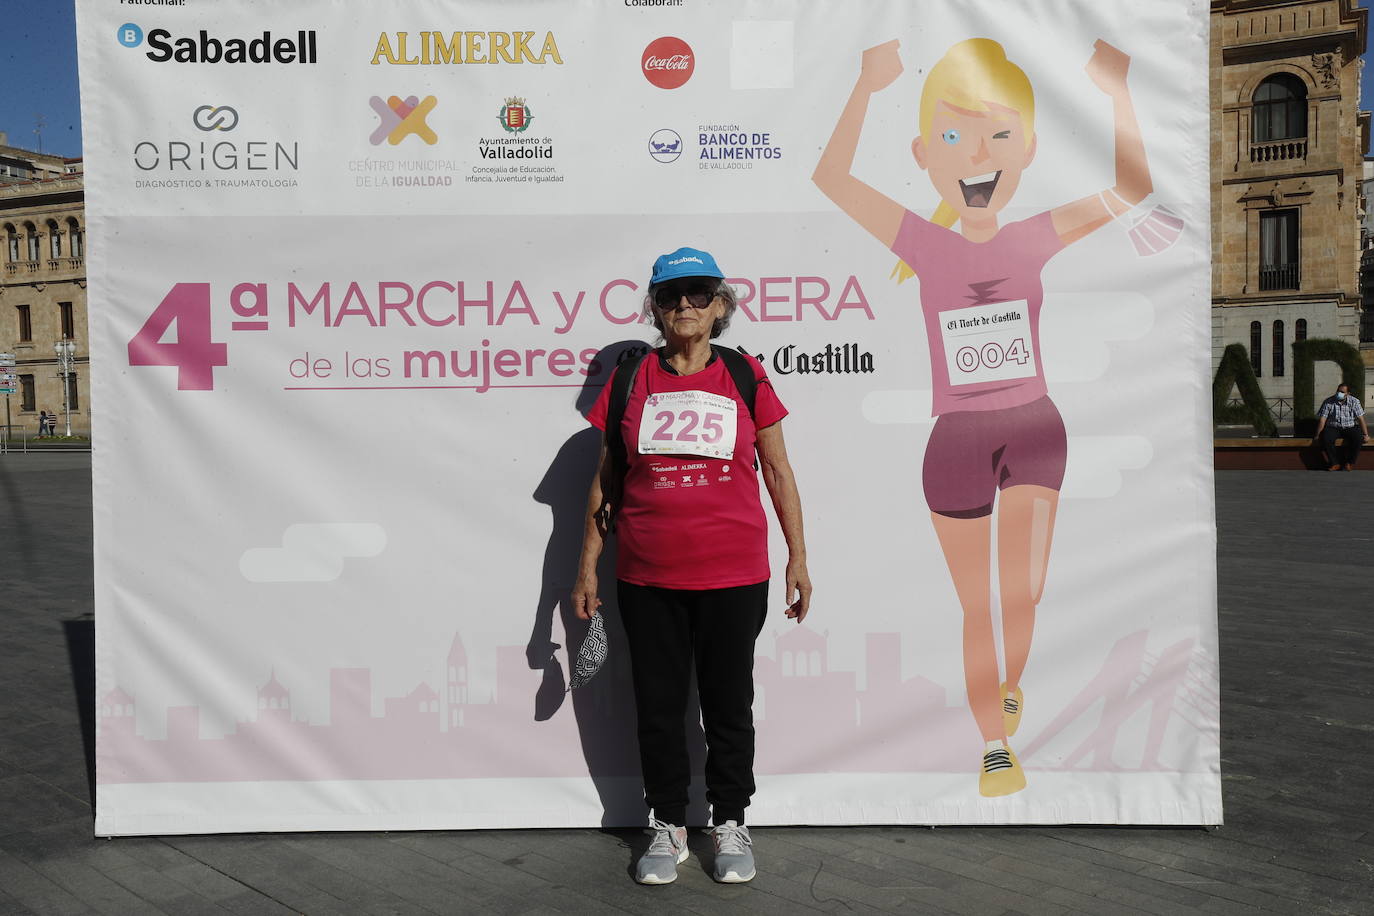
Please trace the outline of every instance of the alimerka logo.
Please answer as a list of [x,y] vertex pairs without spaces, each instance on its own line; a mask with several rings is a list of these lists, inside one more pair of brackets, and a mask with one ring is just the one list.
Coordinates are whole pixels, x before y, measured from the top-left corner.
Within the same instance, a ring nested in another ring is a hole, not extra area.
[[641,60],[642,73],[651,84],[663,89],[675,89],[685,84],[693,75],[695,64],[695,58],[691,47],[684,40],[671,36],[665,36],[654,40],[644,50]]
[[516,64],[563,64],[554,35],[546,31],[535,50],[535,32],[502,32],[456,31],[449,33],[434,31],[380,33],[371,63],[377,65],[384,63],[395,65],[491,64],[503,63]]
[[[213,36],[206,30],[200,30],[195,37],[174,37],[168,29],[157,28],[146,33],[146,42],[149,48],[145,55],[152,62],[199,63],[209,64],[224,63],[290,63],[317,64],[316,33],[313,29],[296,32],[294,38],[275,37],[268,30],[251,38],[235,37],[224,38]],[[124,47],[135,48],[144,43],[144,32],[136,24],[126,23],[117,30],[117,39]]]
[[424,120],[437,104],[437,97],[430,95],[421,100],[412,95],[403,100],[393,94],[385,101],[377,96],[370,97],[369,103],[379,119],[379,123],[368,139],[374,147],[385,141],[394,146],[398,144],[406,137],[413,134],[429,145],[437,143],[437,135]]

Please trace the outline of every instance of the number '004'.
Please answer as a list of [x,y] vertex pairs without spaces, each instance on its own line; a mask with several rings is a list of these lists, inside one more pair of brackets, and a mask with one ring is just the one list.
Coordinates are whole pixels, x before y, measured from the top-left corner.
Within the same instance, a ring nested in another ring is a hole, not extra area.
[[[214,342],[211,338],[211,289],[209,283],[177,283],[166,295],[128,344],[129,366],[172,366],[178,368],[178,390],[214,390],[213,368],[228,365],[227,344]],[[173,322],[176,326],[175,342],[162,342]]]
[[1030,354],[1022,338],[1018,338],[1005,350],[997,342],[990,342],[977,349],[970,346],[961,347],[955,355],[956,364],[962,372],[972,372],[982,368],[995,369],[1000,367],[1009,360],[1023,366],[1030,358]]

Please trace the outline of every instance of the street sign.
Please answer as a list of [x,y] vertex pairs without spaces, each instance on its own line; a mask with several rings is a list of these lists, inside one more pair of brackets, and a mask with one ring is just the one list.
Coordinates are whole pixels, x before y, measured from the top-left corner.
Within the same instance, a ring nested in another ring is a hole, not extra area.
[[0,353],[0,367],[12,367],[16,365],[16,357],[14,353]]

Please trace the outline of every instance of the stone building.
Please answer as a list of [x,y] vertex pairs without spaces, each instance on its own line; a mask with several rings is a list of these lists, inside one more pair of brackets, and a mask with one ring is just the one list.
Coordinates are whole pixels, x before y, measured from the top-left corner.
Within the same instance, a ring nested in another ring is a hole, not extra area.
[[[1213,254],[1213,368],[1228,344],[1245,345],[1261,387],[1280,423],[1292,416],[1292,342],[1306,338],[1333,338],[1360,345],[1364,154],[1369,142],[1370,114],[1360,110],[1359,85],[1368,13],[1353,0],[1213,0],[1210,73],[1213,114],[1211,135]],[[1317,365],[1316,390],[1332,389],[1340,371],[1332,364]]]
[[[68,415],[74,435],[89,431],[90,404],[85,262],[85,215],[81,161],[26,150],[8,145],[6,135],[0,132],[0,233],[4,247],[0,260],[4,269],[0,284],[0,352],[16,354],[17,388],[0,414],[0,426],[9,425],[14,438],[37,435],[39,411],[57,414],[57,432],[65,434]],[[71,347],[74,357],[71,374],[61,376],[56,347]]]
[[[1360,345],[1366,366],[1374,366],[1374,207],[1369,202],[1374,199],[1374,159],[1367,156],[1364,162],[1363,187],[1366,204],[1361,228],[1361,308]],[[1374,387],[1370,385],[1367,370],[1367,391]]]

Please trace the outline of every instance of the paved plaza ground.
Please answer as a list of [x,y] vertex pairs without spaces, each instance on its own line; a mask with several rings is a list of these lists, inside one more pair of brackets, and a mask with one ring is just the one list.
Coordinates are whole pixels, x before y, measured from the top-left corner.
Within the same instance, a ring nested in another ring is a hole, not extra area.
[[0,914],[157,913],[725,913],[877,912],[983,914],[1374,913],[1374,524],[1374,474],[1238,471],[1218,473],[1223,788],[1226,825],[1220,828],[761,828],[754,832],[761,873],[750,886],[717,886],[692,858],[674,886],[643,889],[627,873],[642,840],[636,831],[566,830],[251,835],[93,839],[89,758],[93,711],[90,456],[78,454],[0,454]]

